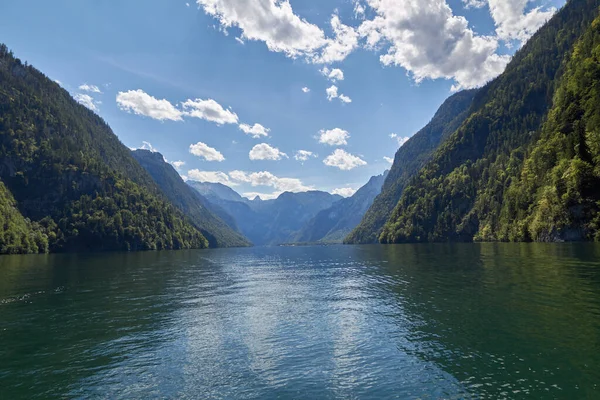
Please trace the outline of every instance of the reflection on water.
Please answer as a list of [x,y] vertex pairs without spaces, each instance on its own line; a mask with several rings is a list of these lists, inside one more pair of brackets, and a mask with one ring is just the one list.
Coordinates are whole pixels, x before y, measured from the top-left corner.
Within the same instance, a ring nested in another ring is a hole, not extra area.
[[355,246],[238,249],[120,254],[20,256],[0,257],[0,395],[1,399],[65,397],[70,398],[429,398],[598,398],[600,394],[600,246],[592,244],[473,244],[449,245]]

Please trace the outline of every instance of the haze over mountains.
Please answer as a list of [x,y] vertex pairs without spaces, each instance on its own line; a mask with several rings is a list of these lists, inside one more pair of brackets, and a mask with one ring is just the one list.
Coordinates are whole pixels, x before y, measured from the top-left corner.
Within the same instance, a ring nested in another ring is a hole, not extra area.
[[254,245],[269,245],[303,243],[342,243],[344,238],[360,221],[362,217],[380,191],[384,180],[387,175],[387,171],[383,174],[372,178],[352,196],[347,198],[319,191],[313,191],[297,193],[284,193],[274,200],[262,200],[258,197],[250,200],[240,195],[228,186],[218,183],[188,181],[188,185],[213,204],[220,207],[232,216],[240,230]]

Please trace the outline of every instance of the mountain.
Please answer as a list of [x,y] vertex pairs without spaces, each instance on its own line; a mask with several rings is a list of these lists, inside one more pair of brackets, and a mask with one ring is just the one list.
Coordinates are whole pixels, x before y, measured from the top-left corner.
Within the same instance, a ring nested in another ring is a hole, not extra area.
[[164,196],[147,173],[131,155],[129,149],[122,144],[103,120],[92,112],[72,99],[68,92],[34,68],[16,58],[4,45],[0,45],[0,206],[9,213],[1,217],[9,223],[0,225],[0,252],[21,253],[59,251],[137,250],[197,248],[207,247],[208,241]]
[[468,115],[468,111],[472,103],[477,90],[467,90],[455,94],[446,100],[440,107],[430,122],[422,129],[410,138],[396,153],[394,162],[386,179],[380,193],[375,199],[372,205],[364,215],[360,223],[348,236],[345,240],[346,243],[376,243],[385,224],[399,200],[405,187],[431,157],[440,144],[463,123]]
[[297,231],[320,211],[329,207],[343,197],[319,191],[313,191],[301,193],[283,193],[275,200],[262,200],[258,199],[250,200],[243,198],[233,190],[224,185],[211,183],[187,182],[191,187],[206,195],[208,200],[223,209],[234,218],[241,232],[255,245],[274,245],[286,243],[294,240]]
[[172,204],[179,208],[209,241],[210,247],[239,247],[251,245],[242,235],[234,230],[224,221],[212,212],[209,201],[185,183],[172,165],[164,161],[164,157],[159,153],[140,149],[132,152],[133,156],[150,175]]
[[220,200],[232,201],[241,202],[248,202],[248,199],[244,198],[235,191],[229,187],[223,184],[219,183],[200,182],[194,181],[187,181],[188,185],[190,186],[207,199],[211,199],[217,202]]
[[382,186],[388,174],[388,170],[384,174],[377,176],[371,178],[367,184],[362,187],[352,196],[338,201],[328,208],[320,212],[306,224],[302,228],[296,237],[295,242],[310,243],[322,242],[325,243],[341,243],[348,233],[359,224],[362,218],[373,202],[376,196],[381,192]]
[[597,39],[599,0],[571,0],[518,51],[504,73],[481,89],[476,95],[466,120],[440,147],[433,157],[404,190],[400,200],[379,238],[384,243],[437,241],[473,241],[535,240],[540,241],[598,239],[597,192],[597,134],[600,124],[597,111],[600,106]]

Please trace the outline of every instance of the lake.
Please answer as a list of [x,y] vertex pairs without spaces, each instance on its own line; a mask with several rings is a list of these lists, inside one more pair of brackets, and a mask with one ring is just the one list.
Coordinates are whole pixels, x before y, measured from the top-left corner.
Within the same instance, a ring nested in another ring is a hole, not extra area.
[[154,398],[211,399],[502,399],[537,398],[600,399],[600,244],[458,244],[436,245],[283,247],[165,252],[0,257],[0,399],[97,398],[148,399]]

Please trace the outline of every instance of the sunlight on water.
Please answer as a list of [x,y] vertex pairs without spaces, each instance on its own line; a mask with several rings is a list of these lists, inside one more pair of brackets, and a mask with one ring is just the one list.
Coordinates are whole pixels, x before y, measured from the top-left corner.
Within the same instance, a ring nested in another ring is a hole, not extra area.
[[264,248],[152,253],[2,257],[0,265],[0,398],[248,398],[418,398],[422,399],[483,398],[595,398],[599,397],[600,354],[597,350],[600,333],[600,250],[599,245],[455,245]]

